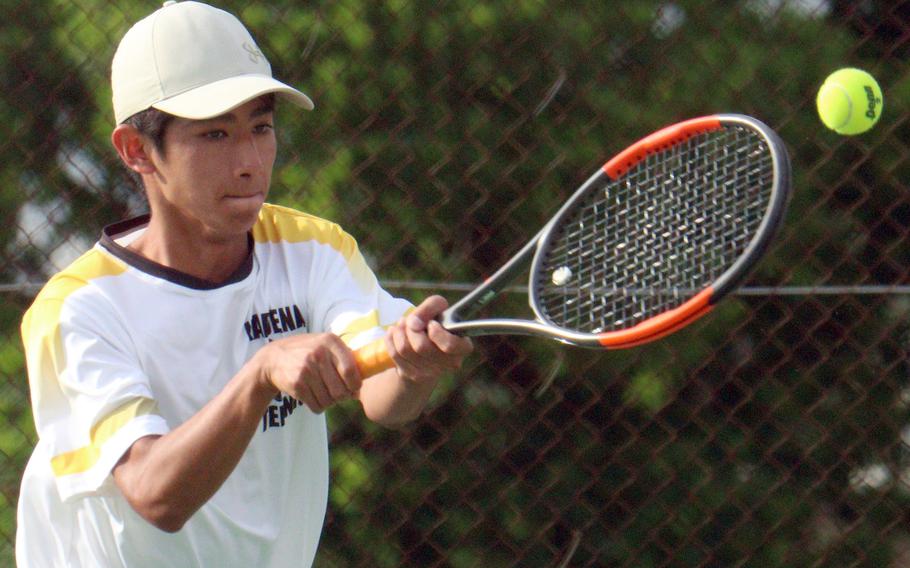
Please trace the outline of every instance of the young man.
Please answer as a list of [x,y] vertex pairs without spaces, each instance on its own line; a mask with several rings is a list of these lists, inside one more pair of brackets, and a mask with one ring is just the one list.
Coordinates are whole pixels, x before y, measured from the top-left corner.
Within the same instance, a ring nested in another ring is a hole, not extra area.
[[[327,434],[322,411],[341,400],[358,398],[368,418],[391,427],[406,423],[420,414],[440,374],[458,368],[472,347],[469,341],[446,332],[434,319],[447,305],[444,299],[432,296],[415,308],[381,290],[352,238],[335,225],[305,214],[265,203],[276,150],[272,107],[277,96],[312,109],[306,95],[272,78],[270,66],[243,25],[234,16],[201,3],[171,2],[130,29],[120,43],[111,68],[116,126],[111,139],[121,159],[143,181],[152,213],[107,227],[96,246],[48,282],[24,317],[22,324],[38,443],[23,478],[18,514],[17,561],[21,567],[298,567],[311,565],[324,518],[328,481]],[[384,335],[396,367],[366,381],[359,375],[350,349]]]

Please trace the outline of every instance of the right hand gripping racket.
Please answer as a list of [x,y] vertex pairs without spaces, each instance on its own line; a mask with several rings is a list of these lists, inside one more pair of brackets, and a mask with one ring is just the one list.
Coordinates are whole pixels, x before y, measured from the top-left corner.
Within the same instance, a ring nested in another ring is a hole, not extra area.
[[[541,336],[576,345],[609,349],[628,348],[656,340],[697,320],[734,289],[762,256],[784,215],[790,191],[790,164],[784,143],[768,126],[746,115],[724,114],[687,120],[657,131],[624,150],[599,169],[571,196],[541,231],[491,277],[441,314],[440,321],[448,331],[466,335],[513,334]],[[492,318],[472,319],[472,315],[495,299],[530,261],[528,297],[534,320]],[[355,351],[355,357],[364,378],[394,366],[382,338]]]

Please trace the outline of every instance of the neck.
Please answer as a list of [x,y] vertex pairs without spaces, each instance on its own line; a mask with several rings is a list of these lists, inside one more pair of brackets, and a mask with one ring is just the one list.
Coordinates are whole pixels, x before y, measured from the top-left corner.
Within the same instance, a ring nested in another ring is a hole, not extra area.
[[249,244],[247,232],[222,238],[197,232],[181,231],[178,227],[170,226],[165,229],[160,222],[156,224],[156,217],[153,215],[145,232],[128,246],[129,249],[159,264],[198,278],[217,283],[223,282],[237,270],[246,259],[249,253]]

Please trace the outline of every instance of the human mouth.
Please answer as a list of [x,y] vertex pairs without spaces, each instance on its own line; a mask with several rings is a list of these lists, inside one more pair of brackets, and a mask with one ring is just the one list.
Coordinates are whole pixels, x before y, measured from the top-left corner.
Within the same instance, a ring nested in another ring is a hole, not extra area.
[[260,201],[264,199],[264,197],[262,193],[257,192],[252,194],[236,194],[226,195],[224,198],[233,201]]

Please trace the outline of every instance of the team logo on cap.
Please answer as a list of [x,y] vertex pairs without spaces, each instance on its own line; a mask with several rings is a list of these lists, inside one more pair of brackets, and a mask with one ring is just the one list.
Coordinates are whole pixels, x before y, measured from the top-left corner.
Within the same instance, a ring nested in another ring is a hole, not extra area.
[[248,53],[251,61],[258,64],[260,60],[264,58],[264,54],[254,45],[247,42],[244,42],[242,46],[244,50]]

